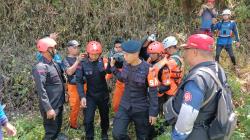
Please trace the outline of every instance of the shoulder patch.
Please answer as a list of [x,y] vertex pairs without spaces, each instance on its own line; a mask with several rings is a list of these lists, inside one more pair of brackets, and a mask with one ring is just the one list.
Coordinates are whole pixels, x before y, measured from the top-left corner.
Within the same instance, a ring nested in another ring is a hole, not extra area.
[[190,102],[192,99],[192,95],[189,91],[185,91],[184,96],[184,102]]

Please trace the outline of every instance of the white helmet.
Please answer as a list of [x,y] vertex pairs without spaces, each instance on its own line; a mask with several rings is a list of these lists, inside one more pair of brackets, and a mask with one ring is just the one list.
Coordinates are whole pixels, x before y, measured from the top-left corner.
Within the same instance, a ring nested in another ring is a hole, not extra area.
[[225,9],[222,13],[222,15],[231,15],[231,11],[229,9]]
[[164,49],[171,47],[169,46],[173,46],[177,45],[178,41],[177,40],[174,36],[170,36],[166,38],[162,41],[162,42],[164,46]]

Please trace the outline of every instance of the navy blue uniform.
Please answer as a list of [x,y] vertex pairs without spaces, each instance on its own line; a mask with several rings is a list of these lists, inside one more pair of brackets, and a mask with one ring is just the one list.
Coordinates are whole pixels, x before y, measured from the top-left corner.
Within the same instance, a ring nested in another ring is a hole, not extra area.
[[[63,65],[65,68],[66,69],[67,69],[73,65],[76,61],[77,58],[75,57],[66,57],[63,61]],[[67,75],[67,80],[69,84],[75,85],[76,83],[76,72],[75,72],[71,75]]]
[[[86,59],[79,64],[81,65],[77,68],[76,75],[76,79],[79,96],[82,98],[85,97],[87,101],[87,107],[84,112],[84,120],[86,135],[86,139],[94,139],[94,123],[93,125],[96,108],[98,107],[101,119],[101,123],[102,133],[105,134],[107,133],[109,126],[109,98],[108,89],[106,81],[105,76],[107,72],[105,68],[104,69],[104,64],[102,58],[99,59],[99,60],[92,62],[87,59]],[[84,93],[83,85],[86,80],[87,86],[87,93]]]
[[[45,138],[43,139],[47,139],[51,140],[56,139],[57,136],[60,131],[62,123],[62,119],[63,105],[65,101],[65,93],[62,72],[59,65],[52,60],[53,61],[48,61],[46,58],[42,57],[42,58],[33,68],[32,73],[34,78],[39,99],[39,106],[41,114],[43,118],[44,122],[43,122],[45,130]],[[50,110],[50,109],[54,109],[57,115],[55,120],[51,119],[47,119],[46,112]]]
[[116,68],[112,66],[111,70],[118,79],[119,80],[125,83],[125,87],[124,94],[121,100],[120,106],[118,111],[116,114],[114,122],[113,135],[114,139],[120,140],[121,139],[129,139],[127,135],[127,130],[128,124],[132,121],[134,122],[136,129],[137,139],[141,140],[148,139],[149,117],[150,116],[156,117],[158,113],[158,105],[157,88],[149,88],[147,85],[147,77],[149,70],[150,65],[147,62],[143,61],[137,66],[132,66],[124,62],[122,73]]

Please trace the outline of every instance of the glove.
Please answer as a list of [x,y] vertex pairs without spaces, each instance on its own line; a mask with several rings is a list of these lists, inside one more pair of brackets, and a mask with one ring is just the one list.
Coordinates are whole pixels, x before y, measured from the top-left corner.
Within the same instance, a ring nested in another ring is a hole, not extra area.
[[152,35],[148,36],[147,41],[150,41],[148,42],[152,41],[156,41],[156,35],[154,34],[150,34]]

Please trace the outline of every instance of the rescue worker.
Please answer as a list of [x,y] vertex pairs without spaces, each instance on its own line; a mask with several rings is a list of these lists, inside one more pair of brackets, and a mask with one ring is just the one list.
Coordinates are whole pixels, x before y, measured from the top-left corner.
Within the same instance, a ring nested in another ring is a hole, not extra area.
[[[163,104],[167,101],[170,96],[174,96],[177,90],[178,86],[182,80],[184,73],[184,64],[183,60],[180,56],[180,53],[178,48],[177,47],[177,43],[178,43],[177,39],[173,36],[168,36],[170,37],[165,38],[162,43],[156,41],[150,44],[148,48],[148,52],[150,56],[152,63],[156,69],[157,70],[156,75],[161,84],[158,87],[158,100],[160,113],[162,113],[163,109]],[[164,132],[164,128],[162,124],[158,131],[158,135]],[[151,138],[156,136],[155,130],[155,133],[153,128],[151,131],[152,132],[151,137]]]
[[150,34],[152,35],[145,36],[142,40],[142,45],[139,55],[140,58],[146,61],[148,61],[149,57],[149,54],[147,52],[147,48],[152,42],[156,41],[156,34]]
[[[165,93],[166,91],[170,89],[170,79],[169,75],[170,75],[168,67],[165,65],[166,66],[157,67],[157,63],[161,61],[165,56],[163,44],[161,42],[155,41],[149,45],[147,49],[147,54],[148,52],[150,61],[147,61],[152,64],[155,69],[156,67],[155,79],[156,77],[159,81],[159,86],[157,87],[158,95],[158,99],[159,113],[162,114],[162,107],[163,103],[165,103],[169,96],[166,94]],[[153,139],[154,138],[158,135],[162,135],[160,134],[164,133],[164,128],[162,123],[161,125],[160,123],[159,128],[153,127],[155,126],[150,126],[149,135],[149,140]]]
[[[16,129],[13,125],[8,122],[7,116],[6,116],[4,111],[2,105],[0,105],[0,120],[1,128],[3,127],[6,131],[7,135],[11,136],[15,136],[16,134]],[[3,135],[1,130],[0,133],[0,139],[3,140]]]
[[210,97],[213,92],[217,92],[218,87],[212,77],[207,73],[199,70],[205,67],[209,68],[213,71],[217,72],[220,80],[224,82],[226,80],[225,74],[223,70],[214,60],[213,55],[213,51],[212,47],[214,42],[213,38],[207,35],[203,34],[193,34],[188,39],[187,44],[183,45],[184,54],[183,54],[185,62],[191,67],[191,69],[183,81],[178,90],[175,96],[170,98],[164,105],[164,113],[166,119],[169,124],[173,126],[172,132],[171,136],[173,140],[209,140],[208,132],[209,125],[216,115],[218,101],[215,95],[204,107],[203,105],[204,101],[205,101]]
[[184,75],[184,63],[183,59],[180,54],[180,51],[177,46],[178,42],[176,38],[174,36],[170,36],[166,38],[162,41],[164,47],[165,53],[167,57],[164,58],[168,58],[163,60],[164,62],[165,60],[165,65],[168,66],[168,67],[170,71],[170,89],[165,93],[167,94],[173,96],[171,95],[175,95],[176,92],[178,87],[182,80]]
[[[109,58],[113,57],[113,58],[118,61],[116,61],[115,66],[117,68],[121,71],[122,69],[124,58],[123,53],[123,49],[122,51],[121,44],[125,41],[121,38],[116,38],[114,42],[114,46],[113,51],[112,49],[109,55]],[[124,86],[125,86],[123,82],[122,82],[117,79],[115,85],[115,90],[114,88],[112,102],[114,112],[117,112],[118,110],[121,99],[121,98],[123,95],[124,90]]]
[[163,44],[161,42],[155,41],[149,45],[147,49],[147,53],[149,54],[150,62],[156,69],[156,71],[155,75],[157,79],[158,79],[160,83],[157,89],[158,89],[158,101],[160,113],[162,110],[162,108],[163,102],[164,104],[168,97],[168,96],[165,92],[170,89],[170,79],[169,74],[170,76],[169,70],[167,66],[168,65],[162,65],[159,67],[158,68],[157,63],[161,61],[165,56]]
[[75,40],[72,40],[67,43],[67,49],[68,53],[67,57],[63,60],[63,64],[65,68],[65,71],[67,75],[67,91],[69,99],[70,109],[69,122],[70,120],[70,127],[74,129],[78,129],[77,121],[80,109],[80,98],[77,90],[76,81],[76,77],[75,72],[77,68],[77,67],[81,61],[81,55],[79,55],[79,42]]
[[32,74],[34,78],[37,92],[38,93],[39,101],[39,108],[43,119],[43,123],[45,130],[45,134],[44,139],[47,140],[53,140],[59,137],[59,135],[62,139],[67,137],[62,135],[64,134],[58,135],[61,130],[63,114],[63,105],[65,101],[65,92],[63,79],[62,72],[58,64],[53,61],[53,58],[55,54],[55,47],[57,43],[52,39],[48,37],[46,37],[39,40],[38,40],[37,44],[37,48],[39,52],[43,55],[42,59],[35,64],[32,71]]
[[[3,140],[4,139],[1,128],[3,127],[4,128],[6,133],[7,133],[7,135],[11,136],[15,136],[17,132],[16,128],[9,122],[7,117],[4,111],[4,108],[1,104],[0,107],[0,140]],[[2,94],[1,90],[2,91],[3,90],[4,82],[2,78],[4,78],[0,73],[0,94]]]
[[122,44],[122,48],[124,52],[124,56],[125,62],[124,62],[122,71],[120,71],[114,66],[115,60],[111,58],[111,70],[116,77],[121,81],[125,83],[125,87],[124,94],[121,101],[118,112],[116,113],[115,118],[113,124],[113,137],[115,140],[128,139],[127,131],[129,123],[132,122],[135,124],[136,136],[138,140],[143,140],[148,139],[149,131],[149,126],[155,124],[158,111],[157,84],[153,85],[147,83],[155,83],[151,76],[148,72],[153,70],[147,62],[139,58],[139,53],[142,45],[139,41],[131,40]]
[[210,35],[208,36],[212,36],[212,31],[211,29],[212,21],[215,20],[216,16],[217,16],[217,12],[215,8],[214,7],[215,0],[207,0],[207,3],[206,3],[202,5],[200,10],[198,14],[199,17],[201,17],[201,22],[200,33]]
[[[56,49],[55,54],[53,58],[54,61],[58,64],[60,64],[58,65],[62,68],[60,69],[64,69],[64,67],[62,63],[62,58],[60,54],[59,54],[57,50]],[[55,32],[48,35],[45,35],[43,38],[49,37],[50,38],[54,40],[56,40],[58,38],[58,34],[60,34]],[[36,58],[39,62],[43,57],[42,54],[38,51],[36,54]]]
[[236,65],[236,60],[234,55],[232,46],[233,42],[233,36],[232,36],[234,33],[236,43],[236,47],[239,47],[240,45],[240,41],[237,26],[235,21],[230,20],[231,12],[229,9],[225,9],[222,13],[223,18],[222,21],[218,22],[219,23],[214,22],[212,26],[213,31],[214,30],[218,30],[218,35],[216,47],[216,54],[215,59],[218,63],[219,62],[219,58],[222,50],[224,48],[227,52],[230,57],[232,62],[235,67]]
[[[81,101],[80,100],[81,106],[85,109],[84,112],[84,124],[86,135],[86,139],[89,140],[93,140],[94,138],[94,124],[95,112],[97,108],[98,107],[101,119],[101,127],[102,131],[101,136],[103,140],[107,140],[108,138],[108,134],[107,134],[109,127],[109,97],[107,83],[105,77],[105,76],[108,72],[106,63],[104,63],[104,58],[101,57],[102,51],[102,47],[100,43],[96,41],[89,41],[86,47],[88,57],[86,60],[82,61],[81,62],[76,72],[76,79],[78,91]],[[87,84],[87,89],[86,93],[84,92],[83,85],[85,83],[85,79]]]

